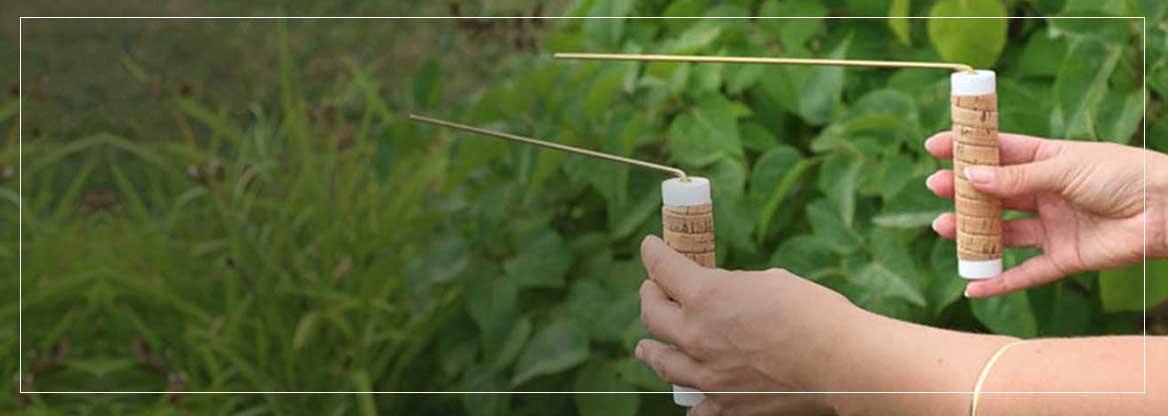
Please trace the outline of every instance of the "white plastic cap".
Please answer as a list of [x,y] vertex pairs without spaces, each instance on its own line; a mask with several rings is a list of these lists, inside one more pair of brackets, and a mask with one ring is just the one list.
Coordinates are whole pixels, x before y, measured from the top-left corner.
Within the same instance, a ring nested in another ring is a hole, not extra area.
[[675,385],[673,385],[673,397],[675,404],[686,407],[691,407],[695,406],[705,398],[701,391],[690,387]]
[[966,260],[958,259],[958,271],[960,276],[967,279],[985,279],[994,277],[1002,273],[1002,258],[987,260]]
[[682,182],[680,178],[672,178],[662,182],[662,198],[664,206],[688,206],[708,204],[712,203],[710,183],[707,178],[690,176],[687,182]]
[[974,74],[964,71],[955,72],[951,74],[951,94],[958,96],[977,96],[995,93],[996,89],[996,79],[995,72],[991,70],[976,70]]

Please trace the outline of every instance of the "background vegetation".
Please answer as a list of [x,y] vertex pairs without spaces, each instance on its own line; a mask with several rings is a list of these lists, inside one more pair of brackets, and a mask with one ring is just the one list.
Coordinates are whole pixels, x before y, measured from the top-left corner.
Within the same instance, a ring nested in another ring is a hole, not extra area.
[[[0,157],[0,266],[14,271],[23,256],[23,350],[17,350],[17,278],[0,280],[1,348],[0,411],[34,414],[111,412],[288,414],[307,413],[623,414],[676,412],[667,395],[477,394],[453,395],[191,395],[187,391],[665,391],[669,388],[631,356],[631,347],[645,334],[638,321],[639,240],[659,231],[659,174],[438,130],[403,120],[411,111],[679,166],[714,180],[719,264],[727,268],[783,267],[841,292],[866,309],[928,325],[1025,337],[1140,333],[1144,314],[1138,267],[1082,275],[1029,291],[987,300],[966,301],[955,268],[953,243],[936,238],[927,224],[950,205],[924,189],[924,177],[942,165],[923,152],[923,139],[948,126],[948,80],[940,71],[554,61],[553,51],[601,51],[959,61],[998,70],[1002,131],[1168,149],[1162,98],[1168,90],[1168,39],[1161,2],[940,0],[840,1],[585,1],[533,10],[507,4],[465,5],[438,13],[515,14],[710,16],[704,20],[216,21],[25,21],[23,154],[18,152],[15,93],[0,110],[7,135]],[[1142,20],[825,19],[884,14],[895,16],[964,15],[1059,15],[1148,16]],[[1148,330],[1165,334],[1168,264],[1148,263]],[[23,357],[24,390],[173,391],[167,395],[17,395],[17,356]],[[724,18],[755,15],[809,16],[803,19],[749,20]],[[319,14],[361,13],[362,6],[337,6]],[[1010,249],[1008,265],[1035,253]],[[1140,130],[1146,80],[1147,137]],[[23,195],[12,171],[23,160]],[[17,246],[18,226],[24,233],[23,253]]]

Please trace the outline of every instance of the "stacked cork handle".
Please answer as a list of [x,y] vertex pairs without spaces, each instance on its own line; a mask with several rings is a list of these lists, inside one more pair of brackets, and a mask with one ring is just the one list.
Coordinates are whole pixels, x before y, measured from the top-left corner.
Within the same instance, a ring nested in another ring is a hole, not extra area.
[[[709,180],[705,178],[697,177],[690,177],[684,181],[679,178],[669,179],[662,183],[662,217],[663,239],[667,245],[703,267],[712,268],[716,267],[712,203]],[[675,403],[682,406],[693,407],[704,398],[699,390],[690,387],[673,385],[673,394]]]
[[976,191],[965,174],[965,167],[974,165],[995,166],[999,165],[997,99],[995,85],[995,74],[991,71],[980,70],[975,73],[957,72],[952,75],[951,117],[952,121],[954,178],[957,225],[956,237],[959,275],[969,279],[980,279],[993,277],[1001,273],[1002,236],[1001,202],[998,198]]

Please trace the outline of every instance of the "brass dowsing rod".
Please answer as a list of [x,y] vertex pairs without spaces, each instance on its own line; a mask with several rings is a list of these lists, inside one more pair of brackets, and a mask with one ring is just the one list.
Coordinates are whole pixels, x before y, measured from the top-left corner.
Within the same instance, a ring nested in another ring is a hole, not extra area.
[[957,63],[902,61],[860,60],[794,58],[715,56],[640,54],[567,53],[566,53],[556,53],[552,56],[557,59],[597,60],[616,61],[647,61],[670,62],[723,63],[748,64],[782,64],[875,67],[933,69],[945,69],[973,73],[974,69],[969,65]]
[[584,156],[636,166],[647,168],[669,173],[678,176],[682,182],[689,182],[689,177],[682,169],[609,154],[560,144],[516,135],[479,128],[415,114],[411,114],[407,117],[411,120],[464,131],[486,136],[528,144],[562,151]]

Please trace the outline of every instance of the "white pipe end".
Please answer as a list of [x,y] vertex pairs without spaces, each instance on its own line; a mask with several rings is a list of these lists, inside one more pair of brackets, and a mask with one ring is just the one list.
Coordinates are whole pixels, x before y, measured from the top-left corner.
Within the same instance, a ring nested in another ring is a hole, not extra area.
[[951,94],[957,96],[978,96],[996,93],[996,76],[994,71],[990,70],[976,70],[974,74],[964,71],[955,72],[951,74]]
[[680,178],[672,178],[662,182],[662,187],[661,185],[663,205],[668,206],[688,206],[712,204],[710,181],[706,178],[700,177],[688,176],[688,182],[682,182]]
[[961,277],[974,280],[992,278],[1002,273],[1002,258],[987,260],[966,260],[958,259],[958,272]]

